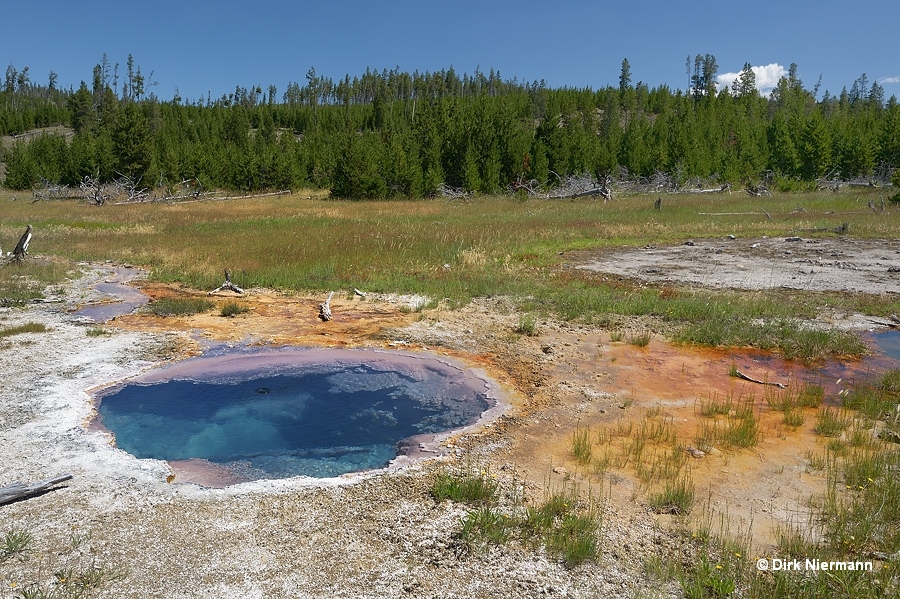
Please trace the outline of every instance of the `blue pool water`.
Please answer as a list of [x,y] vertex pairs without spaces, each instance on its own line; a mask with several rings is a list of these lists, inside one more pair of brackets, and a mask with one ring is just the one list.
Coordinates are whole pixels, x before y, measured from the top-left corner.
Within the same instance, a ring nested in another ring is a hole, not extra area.
[[900,360],[900,331],[896,330],[890,330],[873,336],[875,343],[887,356],[896,360]]
[[117,446],[137,457],[170,460],[201,459],[225,466],[242,479],[282,478],[300,475],[327,477],[386,466],[404,445],[415,444],[420,436],[459,428],[474,423],[490,405],[489,399],[465,372],[436,361],[402,359],[390,360],[379,354],[378,360],[327,360],[323,363],[282,364],[263,368],[256,365],[249,371],[228,372],[227,368],[188,379],[152,380],[121,385],[100,396],[98,410],[103,426],[115,435]]

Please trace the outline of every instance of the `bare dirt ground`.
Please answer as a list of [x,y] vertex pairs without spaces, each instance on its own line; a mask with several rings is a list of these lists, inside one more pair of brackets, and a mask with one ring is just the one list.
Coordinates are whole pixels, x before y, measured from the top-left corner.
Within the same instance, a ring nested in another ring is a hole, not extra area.
[[672,283],[714,288],[726,288],[755,290],[784,288],[811,291],[830,291],[880,294],[900,292],[900,239],[878,241],[854,239],[844,236],[808,238],[794,237],[686,240],[684,245],[669,247],[620,248],[601,252],[586,252],[575,257],[578,268],[659,283]]
[[[679,542],[669,531],[689,523],[676,516],[655,516],[646,508],[640,484],[628,467],[598,475],[575,465],[570,444],[575,427],[602,428],[639,420],[652,408],[675,424],[686,446],[697,432],[696,403],[716,394],[758,398],[763,441],[752,450],[721,450],[690,462],[698,496],[751,531],[758,546],[765,546],[778,522],[803,521],[807,497],[823,489],[821,476],[808,472],[805,451],[817,448],[810,422],[796,431],[783,430],[765,406],[759,386],[727,376],[731,363],[758,378],[788,382],[812,376],[799,366],[752,352],[699,351],[672,346],[656,336],[646,348],[612,340],[607,330],[565,322],[539,321],[534,337],[514,333],[519,317],[505,299],[481,299],[460,310],[410,311],[406,298],[336,296],[331,305],[336,319],[326,323],[315,318],[322,298],[252,289],[245,299],[252,311],[232,319],[210,314],[165,319],[145,314],[123,315],[102,326],[109,334],[89,337],[87,329],[98,326],[72,314],[73,308],[105,299],[91,288],[112,271],[86,266],[87,275],[44,304],[0,311],[0,327],[42,321],[49,332],[20,334],[0,344],[0,452],[0,485],[72,472],[74,479],[55,492],[1,507],[3,533],[13,529],[31,531],[35,550],[26,561],[0,564],[0,597],[10,597],[29,584],[51,585],[60,562],[109,565],[126,576],[101,584],[97,597],[514,597],[679,596],[679,589],[647,578],[643,562]],[[185,481],[166,462],[136,459],[110,445],[108,436],[85,427],[94,412],[87,391],[203,350],[211,343],[399,348],[448,355],[488,372],[506,391],[513,410],[481,431],[451,439],[452,456],[380,472],[325,480],[296,479],[245,483],[216,490]],[[567,569],[544,553],[511,546],[472,555],[460,552],[454,534],[466,509],[448,502],[436,503],[427,493],[434,471],[448,467],[483,469],[496,475],[507,495],[538,499],[549,490],[572,486],[606,498],[600,562]],[[699,241],[683,250],[684,269],[717,269],[715,249]],[[783,245],[793,258],[805,242],[773,241],[768,260],[747,261],[747,268],[772,285],[772,259]],[[831,364],[829,381],[815,375],[829,394],[872,364]],[[578,263],[613,276],[635,276],[603,265],[617,260],[604,253]],[[166,295],[206,295],[200,291],[143,283],[143,291],[154,298]],[[867,250],[897,261],[894,246],[857,249],[860,264]],[[678,281],[713,285],[710,273],[697,282],[680,273]],[[834,239],[834,251],[860,244]],[[743,252],[733,251],[734,270]],[[632,250],[634,256],[645,256],[652,250]],[[864,318],[846,321],[871,326]]]

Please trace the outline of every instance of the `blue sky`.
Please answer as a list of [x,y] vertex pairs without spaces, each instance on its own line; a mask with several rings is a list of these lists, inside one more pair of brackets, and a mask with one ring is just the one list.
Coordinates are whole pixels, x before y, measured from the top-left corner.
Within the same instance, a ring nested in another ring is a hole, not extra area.
[[98,1],[60,2],[6,0],[0,12],[4,24],[0,36],[0,66],[29,67],[30,80],[46,84],[50,70],[56,71],[60,87],[78,86],[81,79],[90,82],[92,69],[105,51],[111,64],[119,63],[122,74],[128,54],[157,85],[149,90],[166,101],[178,90],[184,99],[217,98],[240,87],[276,85],[280,97],[290,81],[304,82],[309,67],[334,80],[363,73],[367,68],[436,71],[453,66],[459,74],[497,69],[504,79],[545,80],[550,86],[591,87],[617,86],[623,57],[630,61],[633,83],[686,89],[685,58],[699,54],[715,54],[720,74],[738,73],[746,62],[776,76],[794,62],[808,90],[822,77],[820,96],[826,89],[835,94],[866,72],[869,83],[880,81],[887,96],[900,95],[900,3],[895,0],[857,0],[851,4],[760,0],[746,3],[700,1],[691,3],[651,0],[633,2],[456,0],[452,2],[406,1],[277,2],[273,0],[200,2],[162,0],[152,3]]

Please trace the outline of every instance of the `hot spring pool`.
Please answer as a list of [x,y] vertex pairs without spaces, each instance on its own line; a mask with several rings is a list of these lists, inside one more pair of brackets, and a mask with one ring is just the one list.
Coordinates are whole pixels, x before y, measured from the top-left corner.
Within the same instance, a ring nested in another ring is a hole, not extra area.
[[239,480],[301,476],[332,477],[351,472],[383,468],[401,454],[417,453],[435,446],[442,433],[473,425],[497,404],[498,391],[492,381],[444,357],[365,350],[332,350],[292,349],[194,358],[106,389],[96,395],[99,425],[114,434],[117,447],[139,458],[152,458],[170,461],[194,460],[226,468]]

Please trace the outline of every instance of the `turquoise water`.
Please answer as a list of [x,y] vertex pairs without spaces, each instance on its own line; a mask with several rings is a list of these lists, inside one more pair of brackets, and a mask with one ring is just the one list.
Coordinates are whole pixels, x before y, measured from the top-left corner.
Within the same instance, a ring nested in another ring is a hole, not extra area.
[[326,477],[386,466],[414,436],[455,429],[475,422],[489,406],[487,398],[466,382],[454,381],[443,369],[409,368],[397,371],[358,363],[329,363],[285,371],[218,381],[174,380],[120,386],[100,397],[99,411],[103,426],[114,433],[118,447],[140,458],[171,460],[202,459],[226,466],[243,479],[282,478],[300,475]]

